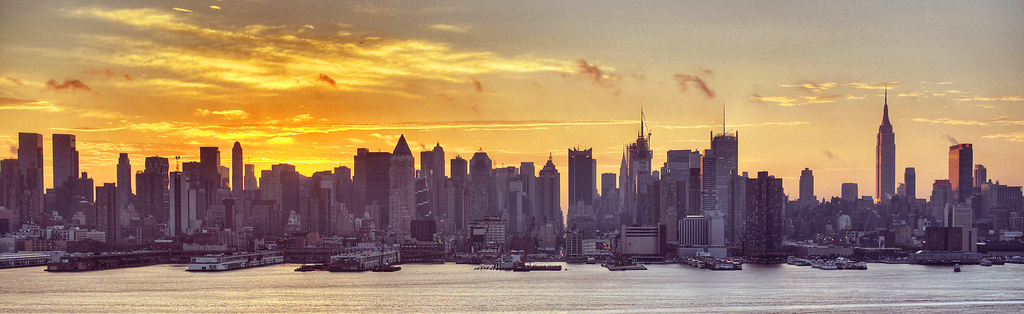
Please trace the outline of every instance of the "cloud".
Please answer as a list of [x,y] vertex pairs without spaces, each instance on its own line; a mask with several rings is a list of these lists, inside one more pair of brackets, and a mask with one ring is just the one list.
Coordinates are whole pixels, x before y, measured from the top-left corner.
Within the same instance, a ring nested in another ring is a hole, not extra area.
[[293,138],[289,137],[274,137],[267,140],[268,145],[269,144],[292,144],[296,141]]
[[227,110],[215,111],[211,112],[211,114],[223,116],[225,119],[231,120],[244,119],[248,117],[248,113],[242,110],[235,109],[231,110]]
[[709,88],[703,79],[698,76],[694,76],[681,74],[676,74],[672,77],[677,81],[680,91],[685,94],[689,89],[689,85],[692,85],[700,91],[706,98],[710,99],[715,97],[715,92]]
[[810,82],[806,83],[793,85],[780,85],[786,87],[797,87],[809,92],[820,94],[827,90],[838,86],[838,83],[817,83]]
[[897,94],[897,97],[918,97],[924,95],[923,93],[919,92],[913,92],[909,93],[901,93]]
[[936,124],[955,125],[978,126],[1024,126],[1024,119],[1018,119],[1006,117],[1000,117],[995,119],[983,120],[965,120],[945,118],[930,119],[924,118],[915,118],[911,121],[925,123],[934,125]]
[[169,77],[179,76],[188,77],[190,82],[201,82],[227,88],[240,85],[253,89],[272,91],[304,88],[328,82],[317,80],[295,80],[296,77],[316,77],[327,72],[339,90],[394,93],[393,87],[407,80],[425,80],[455,83],[464,82],[467,76],[491,73],[513,74],[547,72],[564,73],[572,71],[563,60],[541,59],[529,56],[507,57],[488,51],[455,50],[447,44],[423,40],[406,40],[379,38],[317,37],[311,33],[296,34],[278,26],[253,25],[238,27],[209,28],[198,26],[193,15],[174,14],[160,9],[138,9],[108,10],[97,8],[85,8],[66,12],[72,17],[104,21],[136,28],[146,35],[78,35],[100,52],[93,58],[116,66],[149,68],[166,72]]
[[337,84],[335,80],[324,74],[320,73],[317,78],[316,81],[324,83],[336,88]]
[[591,81],[593,84],[605,87],[613,87],[612,81],[620,80],[621,76],[610,74],[606,74],[605,71],[600,68],[595,64],[591,64],[584,59],[578,59],[573,65],[573,69],[577,77],[586,80]]
[[837,99],[845,97],[842,95],[831,95],[809,96],[794,97],[784,96],[763,96],[756,94],[752,94],[749,98],[749,100],[759,103],[775,103],[784,107],[804,105],[812,104],[829,103],[835,102]]
[[634,120],[573,120],[551,121],[480,121],[425,123],[358,124],[309,123],[305,121],[312,116],[302,115],[288,120],[289,124],[276,122],[216,125],[202,125],[186,122],[127,123],[123,125],[105,128],[83,127],[53,128],[53,130],[76,132],[103,132],[127,130],[154,132],[163,135],[187,138],[206,138],[218,140],[269,139],[277,137],[291,137],[309,134],[326,134],[352,131],[397,132],[408,130],[426,131],[432,130],[479,131],[507,131],[542,130],[554,127],[578,127],[620,125],[631,125],[639,123]]
[[117,77],[123,78],[124,80],[129,81],[133,80],[133,77],[125,71],[114,71],[110,69],[91,69],[84,72],[86,74],[95,75],[99,75],[103,76],[108,79],[112,78]]
[[469,78],[474,87],[477,92],[482,92],[483,90],[481,82],[475,77],[470,76],[472,77]]
[[81,81],[76,79],[65,79],[62,84],[53,79],[51,79],[46,82],[47,89],[60,90],[83,91],[90,92],[94,91],[92,89]]
[[959,145],[960,143],[957,139],[952,136],[947,134],[943,134],[943,136],[946,140],[950,142],[951,145]]
[[212,9],[219,10],[222,8],[220,7],[215,5],[211,5],[210,8]]
[[21,80],[9,77],[6,77],[6,79],[14,83],[19,86],[25,85],[24,84]]
[[1014,142],[1024,142],[1024,132],[1015,132],[1011,133],[1000,134],[986,135],[982,137],[992,139],[1003,139]]
[[298,115],[291,118],[286,119],[292,122],[303,122],[308,121],[312,119],[312,116],[308,114],[301,114],[303,115]]
[[456,33],[465,33],[471,28],[467,26],[463,26],[444,24],[434,24],[429,26],[430,29],[441,31]]
[[[1020,101],[1024,101],[1024,97],[1016,96],[1006,96],[1004,97],[979,97],[965,98],[957,99],[955,100],[961,102],[972,101],[1014,101],[1012,102]],[[951,92],[953,91],[948,91]]]
[[828,150],[822,150],[822,153],[831,160],[835,161],[836,160],[840,160],[839,156],[833,153],[832,151]]
[[187,9],[175,7],[173,10],[181,12],[192,13],[193,11]]
[[27,100],[11,98],[0,97],[0,110],[39,110],[53,112],[61,111],[62,109],[53,104],[43,100]]
[[[736,124],[728,124],[728,127],[750,127],[773,126],[794,126],[807,125],[811,122],[801,121],[792,121],[790,122],[770,122],[758,123]],[[696,129],[719,128],[723,127],[720,125],[684,125],[674,126],[671,125],[667,126],[657,126],[665,129]]]
[[901,83],[897,81],[898,82],[885,82],[863,83],[848,83],[843,86],[852,86],[859,89],[883,89],[887,88],[892,89],[900,86]]

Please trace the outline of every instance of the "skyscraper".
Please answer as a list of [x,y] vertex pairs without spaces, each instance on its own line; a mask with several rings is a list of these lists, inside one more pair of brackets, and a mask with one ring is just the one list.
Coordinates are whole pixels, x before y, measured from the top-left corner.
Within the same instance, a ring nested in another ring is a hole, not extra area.
[[949,153],[949,169],[948,174],[952,189],[954,201],[958,203],[966,203],[967,199],[973,194],[973,186],[974,184],[972,171],[973,165],[973,151],[972,144],[960,144],[950,146]]
[[245,190],[244,186],[243,171],[243,151],[240,143],[236,141],[233,146],[232,150],[231,179],[231,188],[238,199],[243,190]]
[[244,178],[244,190],[248,191],[253,190],[259,190],[258,181],[255,175],[255,166],[252,164],[244,164],[245,171]]
[[596,174],[594,171],[594,166],[595,162],[592,156],[592,147],[585,150],[580,150],[576,148],[568,149],[568,195],[569,206],[574,206],[580,202],[586,205],[592,205],[594,196],[593,194],[596,189]]
[[409,235],[411,223],[413,217],[418,217],[416,210],[416,189],[415,160],[403,134],[399,139],[397,144],[390,158],[389,181],[390,179],[389,202],[389,209],[390,225],[393,230],[404,235]]
[[746,187],[746,233],[743,243],[744,255],[748,257],[764,259],[784,256],[782,249],[783,217],[783,209],[786,198],[783,190],[782,179],[771,176],[766,172],[758,172],[758,178],[749,178]]
[[127,153],[120,153],[117,166],[117,181],[116,185],[117,195],[117,205],[119,210],[127,208],[130,203],[132,194],[132,173],[129,158]]
[[464,230],[468,221],[466,207],[466,187],[468,172],[468,161],[459,156],[450,160],[450,177],[447,181],[446,186],[446,198],[448,201],[449,210],[452,216],[451,231]]
[[433,149],[429,151],[422,151],[420,154],[420,176],[425,180],[426,186],[426,198],[425,211],[419,212],[417,219],[422,219],[435,216],[443,215],[447,213],[447,207],[444,190],[446,177],[445,174],[445,152],[438,142]]
[[113,183],[104,183],[103,186],[99,186],[95,188],[96,194],[96,200],[95,207],[97,219],[95,223],[99,231],[106,232],[106,242],[110,243],[118,241],[120,237],[120,227],[119,223],[120,219],[121,206],[117,203],[120,197],[120,188]]
[[390,179],[389,172],[390,168],[391,152],[370,152],[365,148],[359,148],[354,158],[353,183],[356,198],[355,202],[356,206],[352,211],[358,217],[364,217],[364,214],[369,213],[371,218],[376,220],[376,226],[381,227],[389,225],[388,214]]
[[648,211],[653,209],[648,208],[648,201],[650,197],[648,189],[652,182],[652,164],[653,152],[650,147],[650,141],[651,133],[645,127],[644,115],[641,111],[641,127],[635,142],[627,145],[626,150],[627,163],[626,161],[627,172],[625,174],[624,182],[620,186],[620,192],[623,198],[624,209],[632,218],[635,223],[643,223],[643,217],[651,217]]
[[987,179],[987,170],[982,164],[977,164],[974,168],[974,188],[978,191],[980,191],[982,185],[986,183]]
[[841,190],[841,200],[849,202],[855,202],[859,197],[859,189],[857,183],[842,183]]
[[78,177],[79,171],[78,152],[76,149],[76,139],[75,135],[65,134],[52,134],[53,154],[53,188],[63,187],[66,182],[73,180]]
[[805,168],[801,173],[799,185],[800,187],[800,192],[799,200],[804,201],[816,201],[816,197],[814,194],[814,181],[813,172],[809,168]]
[[43,212],[44,197],[43,144],[43,139],[41,134],[35,133],[19,133],[18,159],[19,165],[19,170],[22,182],[19,194],[23,196],[24,200],[22,204],[23,212],[20,218],[22,223],[33,222],[37,222],[39,217]]
[[19,161],[16,159],[5,159],[0,161],[0,205],[13,212],[15,220],[11,225],[20,226],[22,221],[27,215],[22,205],[23,199],[21,196],[21,187],[22,183],[21,176],[19,169]]
[[560,175],[551,158],[549,155],[549,159],[540,171],[537,180],[538,211],[542,216],[538,224],[542,226],[550,224],[554,227],[555,234],[560,234],[564,231],[563,214],[560,207]]
[[55,209],[61,216],[68,217],[72,217],[71,209],[73,201],[72,190],[73,192],[73,182],[77,178],[79,169],[78,156],[78,152],[76,146],[75,136],[67,134],[52,134],[53,156],[53,190],[56,197],[55,202]]
[[481,150],[475,153],[470,160],[469,169],[469,181],[467,184],[467,189],[468,199],[466,203],[467,221],[482,219],[489,214],[491,199],[491,195],[490,191],[492,183],[491,168],[492,170],[492,162],[488,155]]
[[907,199],[912,200],[916,199],[916,173],[915,168],[911,167],[907,167],[905,171],[905,178],[904,178],[906,189],[905,191]]
[[715,135],[712,131],[711,138],[711,148],[705,151],[702,162],[702,192],[701,196],[703,212],[720,211],[725,215],[726,241],[730,243],[738,243],[742,241],[745,205],[745,199],[739,197],[745,192],[742,186],[746,181],[738,177],[738,132],[726,132]]
[[895,146],[893,129],[888,116],[887,95],[886,89],[883,111],[883,118],[877,135],[876,152],[876,188],[875,199],[879,202],[883,202],[895,195]]
[[145,167],[143,171],[136,174],[136,192],[137,196],[135,204],[135,208],[139,213],[142,218],[153,217],[157,223],[166,223],[168,219],[169,203],[168,176],[169,166],[167,158],[155,156],[145,158]]
[[193,233],[195,226],[191,225],[196,221],[196,201],[197,195],[196,190],[191,188],[189,177],[187,173],[176,171],[169,174],[169,196],[168,232],[167,236],[172,237]]

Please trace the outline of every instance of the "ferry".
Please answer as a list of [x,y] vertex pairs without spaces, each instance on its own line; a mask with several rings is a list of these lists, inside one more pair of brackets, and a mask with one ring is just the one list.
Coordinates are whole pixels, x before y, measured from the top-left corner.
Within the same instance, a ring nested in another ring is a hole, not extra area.
[[225,254],[213,254],[197,257],[192,257],[190,262],[187,267],[187,271],[207,272],[212,271],[222,271],[239,269],[263,266],[282,263],[284,262],[283,252],[279,251],[266,251],[268,252],[245,253],[233,254],[229,255]]
[[332,272],[360,272],[370,270],[378,266],[398,264],[400,260],[399,251],[392,248],[369,248],[332,256],[328,264],[328,270]]

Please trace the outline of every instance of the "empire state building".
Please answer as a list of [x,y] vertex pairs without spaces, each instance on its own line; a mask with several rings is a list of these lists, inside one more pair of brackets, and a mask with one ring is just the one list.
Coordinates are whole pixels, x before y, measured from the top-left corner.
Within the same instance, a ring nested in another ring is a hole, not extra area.
[[889,121],[887,99],[887,91],[886,89],[882,121],[877,135],[876,156],[876,186],[875,201],[880,202],[885,201],[891,198],[895,193],[895,146],[893,129]]

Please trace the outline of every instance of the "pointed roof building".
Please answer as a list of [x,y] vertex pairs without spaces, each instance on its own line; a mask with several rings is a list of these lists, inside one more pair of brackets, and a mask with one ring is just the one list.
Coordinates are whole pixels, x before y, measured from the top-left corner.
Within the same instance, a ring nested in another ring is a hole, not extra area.
[[403,135],[401,135],[399,140],[392,154],[395,155],[405,155],[412,156],[412,154],[403,133]]

